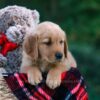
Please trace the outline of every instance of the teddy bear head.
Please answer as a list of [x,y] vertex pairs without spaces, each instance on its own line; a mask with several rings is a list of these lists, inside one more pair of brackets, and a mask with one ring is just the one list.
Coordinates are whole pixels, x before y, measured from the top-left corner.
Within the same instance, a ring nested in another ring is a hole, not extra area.
[[23,42],[24,35],[30,33],[32,33],[35,29],[37,25],[39,22],[39,16],[40,18],[38,11],[36,10],[31,10],[24,7],[16,6],[16,5],[14,6],[9,6],[4,8],[0,10],[0,31],[5,33],[10,41],[14,42],[19,44]]

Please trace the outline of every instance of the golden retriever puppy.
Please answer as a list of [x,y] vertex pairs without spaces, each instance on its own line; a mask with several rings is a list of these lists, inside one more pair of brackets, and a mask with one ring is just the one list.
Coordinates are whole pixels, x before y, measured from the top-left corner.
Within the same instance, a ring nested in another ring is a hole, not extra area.
[[[50,22],[46,21],[48,22],[43,22],[38,25],[34,34],[26,35],[24,40],[23,47],[23,55],[21,67],[21,72],[26,73],[28,76],[28,81],[33,85],[35,85],[41,82],[42,78],[42,72],[48,72],[47,76],[46,83],[49,88],[53,89],[57,87],[61,84],[61,73],[65,71],[70,69],[71,66],[70,65],[72,61],[76,67],[76,63],[70,53],[71,52],[68,52],[66,37],[65,33],[57,24]],[[69,55],[71,60],[68,59],[67,55]]]

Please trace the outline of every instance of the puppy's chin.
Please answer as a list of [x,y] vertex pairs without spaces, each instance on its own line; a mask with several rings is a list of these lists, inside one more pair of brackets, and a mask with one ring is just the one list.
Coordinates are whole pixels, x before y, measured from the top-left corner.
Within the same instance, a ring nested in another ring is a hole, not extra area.
[[60,63],[65,59],[63,58],[59,60],[53,59],[49,59],[45,57],[43,60],[51,64],[56,64]]

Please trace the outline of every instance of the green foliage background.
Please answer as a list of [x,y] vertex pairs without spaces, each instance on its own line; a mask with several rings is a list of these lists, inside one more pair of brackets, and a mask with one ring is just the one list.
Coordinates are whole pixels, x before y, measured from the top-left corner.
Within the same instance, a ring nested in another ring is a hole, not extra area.
[[87,92],[88,90],[90,100],[99,100],[100,98],[100,57],[100,0],[0,0],[0,8],[2,8],[9,5],[19,5],[24,6],[31,9],[37,9],[40,13],[41,18],[41,22],[47,20],[52,21],[60,25],[66,32],[68,39],[69,48],[72,53],[77,61],[78,67],[83,75],[86,81],[87,87]]

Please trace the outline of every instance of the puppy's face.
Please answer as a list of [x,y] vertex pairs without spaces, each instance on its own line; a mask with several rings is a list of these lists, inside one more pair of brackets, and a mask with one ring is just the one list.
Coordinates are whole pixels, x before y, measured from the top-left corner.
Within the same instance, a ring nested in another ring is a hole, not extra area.
[[38,58],[44,61],[47,61],[49,63],[55,63],[63,61],[66,56],[67,58],[67,53],[66,38],[64,31],[62,31],[60,27],[56,26],[56,24],[48,25],[50,23],[45,23],[47,24],[40,24],[39,27],[38,27],[36,32],[37,32],[34,36],[30,36],[27,42],[25,43],[23,44],[25,44],[24,47],[26,48],[26,52],[33,58],[38,59]]
[[39,44],[38,42],[39,52],[42,59],[48,61],[50,63],[55,63],[61,61],[65,58],[64,49],[65,38],[64,34],[59,32],[54,31],[50,32],[50,30],[48,33],[44,33],[39,36]]

